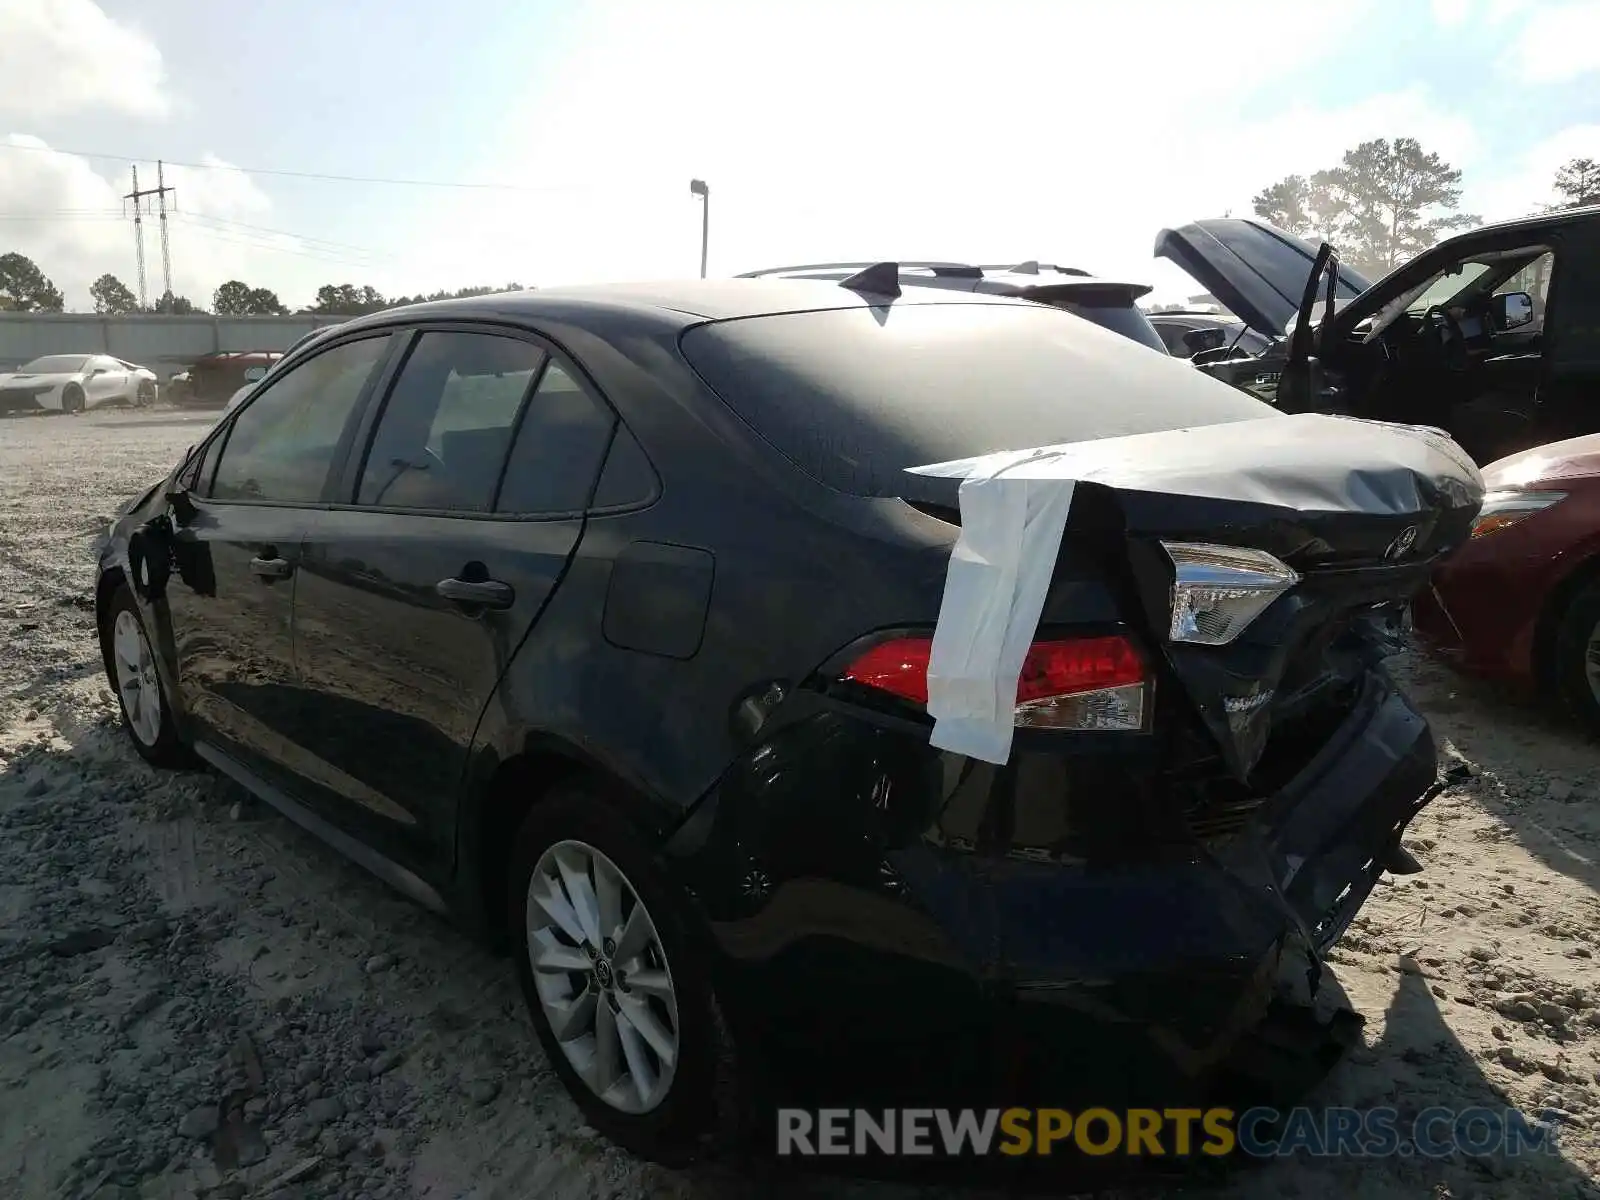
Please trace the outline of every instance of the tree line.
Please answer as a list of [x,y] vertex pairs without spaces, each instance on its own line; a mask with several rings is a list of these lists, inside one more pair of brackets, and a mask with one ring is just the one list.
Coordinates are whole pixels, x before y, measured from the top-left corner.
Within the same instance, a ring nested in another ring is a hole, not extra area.
[[[1298,236],[1331,243],[1339,252],[1341,261],[1376,279],[1437,243],[1446,234],[1480,224],[1480,217],[1459,211],[1461,172],[1413,138],[1368,140],[1345,152],[1338,164],[1307,176],[1292,174],[1263,189],[1252,200],[1254,212],[1264,220]],[[1600,204],[1600,161],[1577,157],[1559,169],[1552,183],[1554,202],[1543,207],[1547,212]]]
[[[133,291],[116,276],[107,272],[89,287],[95,314],[121,315],[145,312],[170,315],[213,314],[221,316],[258,316],[289,315],[291,311],[270,288],[253,287],[241,280],[229,280],[214,290],[209,311],[186,297],[167,292],[154,303],[141,307]],[[513,282],[500,287],[480,286],[388,298],[370,285],[326,284],[319,288],[312,303],[296,311],[302,314],[358,316],[408,304],[521,290],[523,285]],[[0,254],[0,311],[60,313],[65,311],[63,294],[31,259],[17,252]]]

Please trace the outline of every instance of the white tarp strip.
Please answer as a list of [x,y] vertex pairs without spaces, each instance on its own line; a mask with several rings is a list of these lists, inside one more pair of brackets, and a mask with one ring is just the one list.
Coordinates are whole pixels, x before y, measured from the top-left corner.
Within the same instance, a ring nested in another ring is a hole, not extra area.
[[1273,415],[1263,418],[1007,452],[909,469],[914,474],[960,479],[961,533],[953,550],[931,651],[927,711],[935,718],[932,745],[1001,765],[1010,757],[1018,675],[1042,613],[1077,481],[1188,496],[1229,498],[1310,510],[1391,513],[1425,509],[1418,480],[1431,478],[1462,493],[1461,503],[1481,496],[1481,477],[1453,441],[1433,430],[1319,414]]
[[976,464],[960,484],[961,533],[951,555],[927,676],[929,714],[936,720],[929,742],[936,747],[1001,765],[1009,759],[1019,673],[1037,627],[1071,504],[1073,481],[1047,478],[1007,478],[1007,473],[1051,453],[1047,448],[987,456]]

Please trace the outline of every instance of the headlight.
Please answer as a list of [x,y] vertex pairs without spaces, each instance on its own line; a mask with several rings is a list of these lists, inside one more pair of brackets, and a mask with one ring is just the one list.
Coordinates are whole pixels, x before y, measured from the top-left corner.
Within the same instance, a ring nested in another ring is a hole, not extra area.
[[1470,537],[1477,538],[1514,525],[1537,513],[1542,511],[1565,499],[1567,493],[1554,491],[1497,490],[1486,493],[1479,515],[1473,523]]
[[1229,643],[1278,598],[1300,581],[1298,573],[1269,553],[1259,550],[1200,543],[1162,543],[1175,568],[1169,636],[1172,641],[1215,646]]

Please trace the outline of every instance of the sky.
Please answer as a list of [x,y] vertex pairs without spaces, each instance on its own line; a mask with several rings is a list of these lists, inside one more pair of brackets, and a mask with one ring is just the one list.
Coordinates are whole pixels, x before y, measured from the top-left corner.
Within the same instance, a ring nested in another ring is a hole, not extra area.
[[[30,255],[80,310],[102,272],[137,281],[129,173],[149,188],[163,160],[173,289],[207,307],[216,285],[235,277],[300,307],[325,283],[369,284],[388,295],[515,281],[531,286],[694,275],[699,269],[702,210],[689,179],[710,185],[710,274],[824,260],[1048,261],[1154,285],[1157,300],[1201,290],[1150,252],[1159,229],[1207,216],[1248,214],[1253,193],[1289,172],[1311,173],[1365,138],[1412,136],[1464,171],[1462,209],[1492,221],[1526,214],[1549,200],[1554,171],[1573,156],[1600,157],[1600,0],[1359,0],[1296,5],[1280,0],[967,0],[458,0],[450,5],[410,0],[0,0],[0,248]],[[161,293],[159,219],[143,221],[149,296]]]

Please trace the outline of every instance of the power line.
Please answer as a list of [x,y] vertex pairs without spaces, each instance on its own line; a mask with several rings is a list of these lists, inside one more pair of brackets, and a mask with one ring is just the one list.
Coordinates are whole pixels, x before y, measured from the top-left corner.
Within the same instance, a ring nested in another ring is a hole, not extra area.
[[188,220],[251,231],[281,237],[285,237],[309,244],[320,244],[339,249],[350,250],[360,253],[386,254],[364,246],[311,236],[285,230],[257,225],[228,218],[223,218],[201,213],[190,212],[185,214]]
[[81,210],[59,210],[28,213],[0,213],[0,220],[15,221],[45,221],[91,219],[125,219],[127,214],[125,209],[105,209],[99,210],[83,209]]
[[190,224],[191,231],[214,241],[241,246],[270,253],[290,255],[328,263],[368,269],[374,269],[382,264],[367,260],[359,260],[337,255],[314,247],[301,250],[276,244],[263,240],[230,236],[215,229],[196,224]]
[[[240,166],[221,163],[202,163],[164,160],[172,166],[193,170],[227,171],[244,174],[331,182],[469,190],[480,190],[530,194],[569,191],[593,190],[603,186],[598,184],[563,184],[538,187],[492,182],[433,180],[347,175],[305,171]],[[0,143],[0,149],[54,154],[132,164],[150,161],[124,155],[108,154],[48,147]]]

